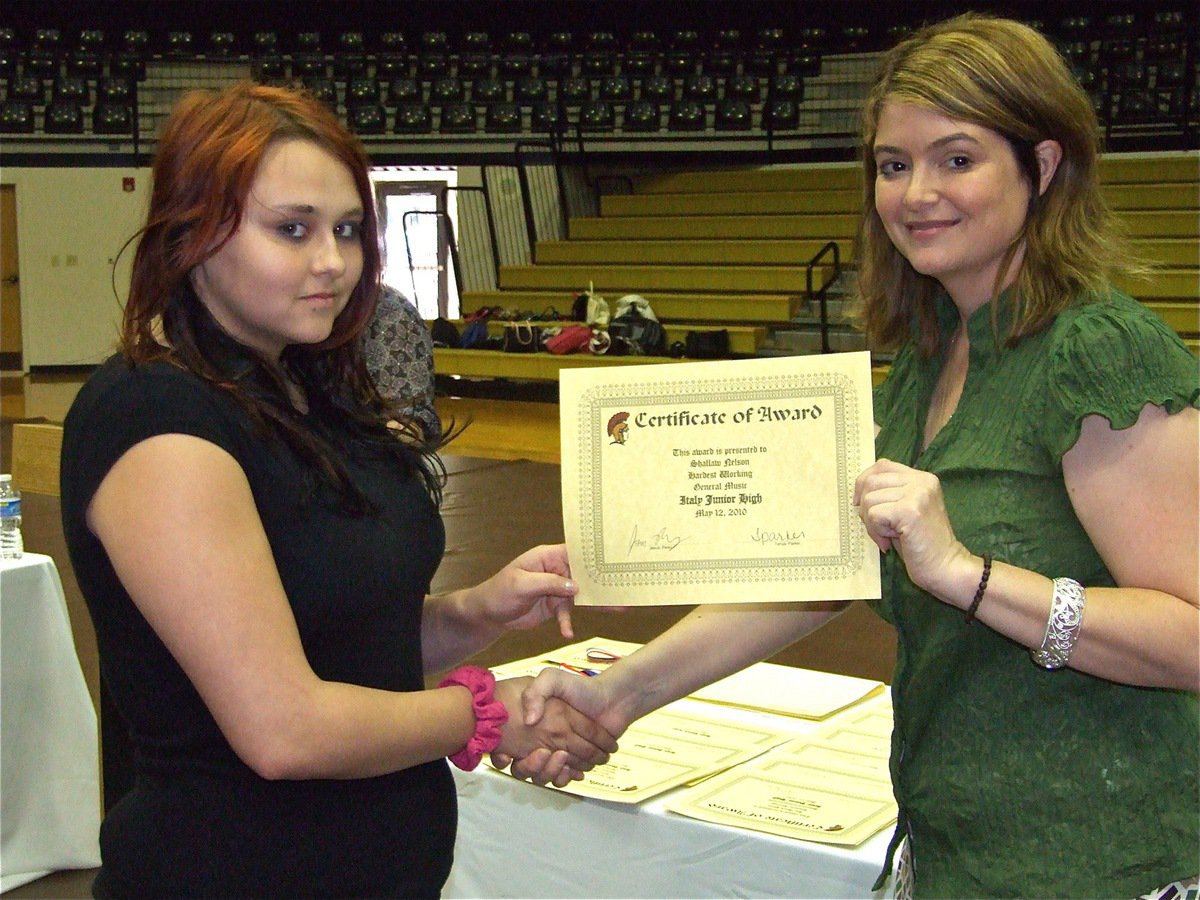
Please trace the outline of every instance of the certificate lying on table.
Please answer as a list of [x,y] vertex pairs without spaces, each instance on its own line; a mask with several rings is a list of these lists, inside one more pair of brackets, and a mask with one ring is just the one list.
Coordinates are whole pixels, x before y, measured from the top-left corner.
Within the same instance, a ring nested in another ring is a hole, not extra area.
[[888,765],[889,742],[887,731],[891,722],[890,699],[885,697],[860,713],[856,721],[827,728],[781,746],[745,764],[722,773],[673,799],[667,808],[693,818],[805,840],[848,846],[858,845],[896,820],[897,810],[891,787]]
[[764,662],[760,662],[699,689],[690,696],[699,700],[815,720],[822,720],[885,690],[882,682],[838,674]]
[[868,352],[652,366],[579,368],[560,372],[562,487],[565,535],[581,605],[637,605],[828,600],[880,597],[879,556],[853,506],[853,485],[858,474],[875,460],[870,358]]

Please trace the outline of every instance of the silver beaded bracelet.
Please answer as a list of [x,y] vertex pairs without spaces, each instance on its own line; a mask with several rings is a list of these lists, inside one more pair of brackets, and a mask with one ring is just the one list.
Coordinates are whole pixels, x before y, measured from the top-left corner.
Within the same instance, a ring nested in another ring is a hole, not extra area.
[[1067,578],[1055,578],[1052,604],[1041,648],[1030,651],[1033,662],[1048,670],[1061,668],[1068,663],[1079,634],[1086,600],[1084,588],[1075,580]]

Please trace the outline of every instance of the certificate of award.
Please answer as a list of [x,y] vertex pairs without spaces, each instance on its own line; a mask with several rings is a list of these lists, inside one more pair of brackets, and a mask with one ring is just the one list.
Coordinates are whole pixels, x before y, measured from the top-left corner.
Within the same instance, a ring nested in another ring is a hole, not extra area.
[[880,597],[879,556],[852,504],[855,477],[875,459],[870,354],[863,352],[653,366],[580,368],[560,372],[562,488],[565,533],[580,605],[640,605],[830,600]]

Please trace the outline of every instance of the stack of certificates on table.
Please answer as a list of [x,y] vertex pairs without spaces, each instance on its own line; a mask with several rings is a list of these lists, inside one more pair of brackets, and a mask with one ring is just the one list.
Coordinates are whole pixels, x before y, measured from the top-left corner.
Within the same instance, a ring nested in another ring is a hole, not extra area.
[[897,813],[888,770],[888,760],[892,719],[890,698],[886,693],[823,723],[816,731],[774,748],[747,763],[725,771],[670,799],[666,808],[689,817],[801,839],[855,847],[880,830],[895,822]]
[[[689,787],[669,800],[667,809],[694,818],[808,840],[855,846],[896,820],[887,765],[892,716],[889,696],[881,682],[761,662],[640,719],[620,738],[620,750],[581,781],[560,790],[579,796],[621,803],[638,803],[680,786]],[[562,647],[546,655],[512,662],[493,669],[499,678],[534,674],[551,665],[586,677],[600,673],[607,664],[637,650],[640,644],[594,638]]]

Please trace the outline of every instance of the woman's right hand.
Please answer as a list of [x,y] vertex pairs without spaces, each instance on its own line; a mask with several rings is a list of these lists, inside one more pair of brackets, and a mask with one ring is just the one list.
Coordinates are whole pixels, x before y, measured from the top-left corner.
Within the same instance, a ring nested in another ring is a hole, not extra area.
[[509,719],[501,728],[502,737],[499,745],[491,754],[492,762],[503,769],[512,759],[531,760],[525,765],[530,771],[518,777],[531,777],[540,783],[552,782],[560,787],[583,777],[583,773],[600,764],[607,762],[609,755],[618,748],[615,738],[589,716],[553,695],[539,698],[541,702],[538,716],[534,719],[523,712],[523,691],[533,687],[533,679],[525,677],[501,680],[496,683],[496,698],[504,704],[509,713]]
[[[614,738],[619,738],[634,718],[629,707],[614,692],[615,679],[603,676],[587,677],[554,668],[546,668],[526,687],[522,696],[525,722],[527,726],[537,725],[547,710],[547,704],[554,700],[561,700],[600,726]],[[512,762],[511,774],[519,778],[530,778],[543,784],[557,774],[556,765],[562,761],[544,753],[536,752],[518,759],[492,756],[493,761],[503,769],[507,763]]]

